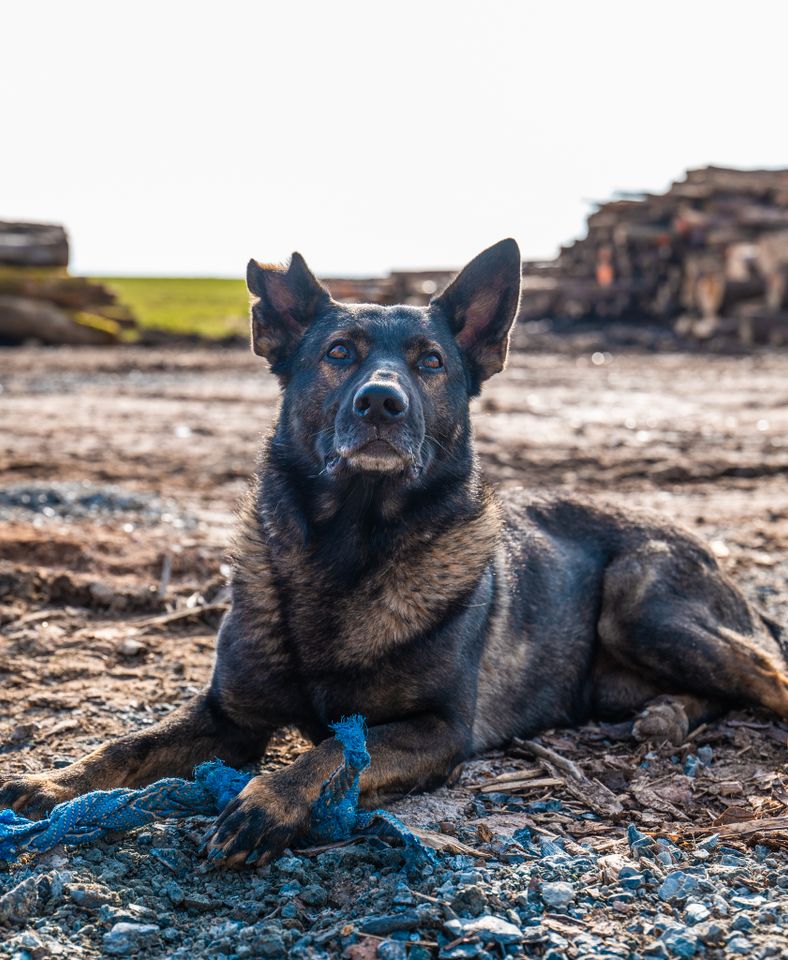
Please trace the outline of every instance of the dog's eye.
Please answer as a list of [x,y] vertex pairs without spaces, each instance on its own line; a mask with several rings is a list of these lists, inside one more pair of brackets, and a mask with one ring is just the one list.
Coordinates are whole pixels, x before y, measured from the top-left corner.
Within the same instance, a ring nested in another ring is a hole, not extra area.
[[351,359],[352,355],[351,349],[344,342],[335,342],[329,349],[326,354],[326,358],[335,361],[346,361]]
[[443,361],[439,354],[434,352],[430,352],[421,357],[419,364],[423,368],[433,370],[437,370],[443,368]]

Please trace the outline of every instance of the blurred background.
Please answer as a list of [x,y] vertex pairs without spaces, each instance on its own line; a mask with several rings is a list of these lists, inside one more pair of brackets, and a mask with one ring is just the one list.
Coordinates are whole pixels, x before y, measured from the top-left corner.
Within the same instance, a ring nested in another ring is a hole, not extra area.
[[[246,295],[238,280],[249,257],[278,262],[298,248],[321,276],[334,279],[338,297],[422,300],[450,271],[502,236],[514,235],[533,267],[525,271],[535,293],[526,309],[536,318],[618,316],[673,322],[688,313],[679,330],[705,336],[714,316],[749,315],[743,337],[762,338],[763,310],[782,312],[784,296],[766,290],[785,266],[786,174],[735,175],[706,166],[775,170],[788,163],[781,119],[785,89],[782,46],[788,10],[771,2],[728,3],[494,2],[279,4],[252,2],[139,4],[131,17],[102,2],[46,2],[8,9],[2,62],[3,140],[0,168],[4,294],[26,293],[61,308],[80,324],[132,339],[131,315],[140,327],[218,337],[245,332]],[[28,250],[13,221],[54,223],[66,227],[70,242],[50,236],[50,252]],[[100,290],[52,289],[67,265],[73,275],[100,279],[118,299]],[[11,321],[6,300],[0,332],[6,341],[23,336],[25,320]],[[30,290],[37,279],[51,280],[48,294]],[[554,299],[543,295],[556,279],[563,284]],[[29,334],[47,340],[42,318]],[[589,241],[555,255],[588,232]]]

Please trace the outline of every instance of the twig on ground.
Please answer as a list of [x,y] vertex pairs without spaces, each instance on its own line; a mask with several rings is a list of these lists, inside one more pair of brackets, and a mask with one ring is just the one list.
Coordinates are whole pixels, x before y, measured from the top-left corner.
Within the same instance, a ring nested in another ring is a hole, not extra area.
[[138,629],[146,629],[150,627],[166,625],[175,621],[193,618],[199,618],[203,616],[207,613],[213,613],[226,612],[229,608],[229,604],[223,603],[212,603],[179,610],[140,621],[132,622],[133,626]]
[[587,778],[580,767],[572,761],[562,756],[551,749],[531,740],[526,740],[514,739],[514,744],[519,747],[542,759],[550,761],[556,767],[562,770],[576,780],[586,780]]

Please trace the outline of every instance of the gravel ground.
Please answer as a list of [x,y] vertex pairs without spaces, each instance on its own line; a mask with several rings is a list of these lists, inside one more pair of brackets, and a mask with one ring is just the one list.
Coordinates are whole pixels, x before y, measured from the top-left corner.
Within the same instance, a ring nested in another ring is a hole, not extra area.
[[[462,957],[763,957],[788,955],[788,792],[785,763],[788,727],[771,715],[739,712],[700,729],[683,746],[649,749],[631,742],[625,728],[597,725],[545,733],[540,756],[524,743],[467,764],[457,785],[397,803],[391,809],[442,847],[436,867],[406,862],[402,851],[369,839],[321,851],[292,851],[264,871],[226,875],[206,870],[195,853],[205,820],[155,824],[124,838],[0,867],[0,957],[300,957],[393,958]],[[226,603],[224,558],[234,506],[252,466],[258,438],[276,412],[276,385],[252,356],[235,350],[84,350],[24,348],[0,356],[0,773],[63,765],[109,737],[154,722],[195,691],[209,676],[214,626]],[[489,472],[499,483],[570,488],[670,514],[710,540],[721,563],[769,613],[788,624],[788,355],[718,356],[605,349],[579,340],[516,355],[506,374],[494,380],[475,410],[480,451]],[[306,746],[294,731],[283,731],[266,763],[285,763]]]

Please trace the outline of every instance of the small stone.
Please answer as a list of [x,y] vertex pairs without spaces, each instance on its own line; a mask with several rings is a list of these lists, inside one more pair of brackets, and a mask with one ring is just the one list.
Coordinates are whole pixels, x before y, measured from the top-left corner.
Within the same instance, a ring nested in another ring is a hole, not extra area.
[[66,755],[61,755],[55,754],[50,759],[50,765],[56,769],[62,769],[71,765],[74,761],[74,757]]
[[388,940],[380,943],[377,948],[376,955],[379,960],[407,960],[407,949],[404,943],[392,940]]
[[265,958],[271,958],[271,960],[284,960],[288,956],[288,952],[282,937],[276,934],[267,933],[263,933],[253,939],[251,945],[254,951],[253,956]]
[[305,876],[304,863],[299,857],[285,856],[279,859],[275,862],[275,866],[281,874],[293,876],[301,881]]
[[750,955],[753,948],[752,942],[742,935],[737,935],[728,940],[726,945],[726,949],[731,952],[744,955]]
[[308,906],[322,906],[328,901],[328,894],[324,887],[318,884],[310,884],[304,888],[299,898]]
[[16,725],[12,730],[9,737],[10,742],[15,743],[20,743],[31,739],[40,729],[38,724],[34,722],[30,722]]
[[90,583],[89,590],[93,600],[103,605],[110,605],[115,597],[115,592],[113,588],[104,583],[98,582]]
[[484,943],[491,942],[501,944],[517,943],[521,938],[521,931],[519,927],[499,917],[491,915],[485,915],[471,919],[451,919],[444,924],[446,929],[455,937],[477,937]]
[[698,886],[698,882],[695,877],[682,871],[675,871],[667,875],[665,879],[658,889],[658,896],[664,901],[671,903],[685,899],[697,890]]
[[697,936],[688,930],[679,927],[675,927],[665,931],[661,938],[670,955],[683,958],[693,957],[699,949],[699,942]]
[[698,934],[701,941],[706,945],[711,946],[719,944],[723,941],[725,934],[725,929],[719,923],[712,921],[703,928],[698,930]]
[[220,901],[214,900],[202,894],[196,893],[192,894],[187,894],[184,898],[183,904],[187,907],[203,912],[209,911],[217,908],[221,906]]
[[481,888],[477,885],[474,885],[461,889],[457,894],[450,902],[450,906],[455,912],[461,916],[473,917],[481,915],[487,908],[487,901]]
[[685,758],[683,766],[683,771],[686,776],[690,778],[696,778],[698,768],[700,764],[698,757],[690,752]]
[[415,898],[411,890],[404,882],[400,882],[397,886],[392,902],[394,905],[403,906],[410,906],[415,904]]
[[131,637],[127,637],[118,645],[118,651],[122,656],[131,657],[137,656],[146,649],[146,645],[142,642]]
[[477,942],[465,942],[450,946],[446,946],[441,949],[438,955],[441,960],[492,960],[491,954],[483,948],[481,944]]
[[118,902],[118,897],[105,888],[95,884],[75,884],[66,886],[66,891],[75,904],[85,910],[96,910],[106,903]]
[[717,847],[719,843],[719,834],[714,833],[697,844],[698,848],[709,851]]
[[124,922],[117,922],[103,938],[103,944],[105,952],[113,955],[124,956],[136,952],[143,947],[148,945],[157,938],[161,928],[155,924],[143,924]]
[[628,868],[624,868],[619,875],[619,881],[622,887],[627,890],[635,890],[642,886],[644,882],[644,877],[642,873]]
[[167,897],[173,905],[178,906],[184,903],[185,897],[185,893],[178,883],[170,879],[162,888],[162,891]]
[[684,913],[684,917],[687,923],[693,925],[704,921],[708,919],[710,915],[710,910],[702,903],[695,901],[687,902]]
[[627,840],[633,852],[642,855],[651,849],[654,845],[654,840],[649,836],[639,831],[634,825],[630,824],[627,829]]
[[546,906],[560,910],[564,909],[575,900],[575,889],[573,884],[563,881],[543,884],[541,890],[541,897]]
[[432,955],[428,949],[421,945],[416,945],[411,947],[408,956],[408,960],[431,960]]
[[279,894],[280,898],[287,899],[297,896],[302,892],[302,884],[297,880],[292,880],[282,885],[279,890]]
[[761,906],[766,902],[764,897],[758,894],[749,894],[747,895],[738,895],[731,897],[730,902],[733,907],[738,910],[744,909],[744,910],[757,908]]
[[39,901],[39,891],[38,878],[31,876],[17,884],[10,890],[0,897],[0,921],[5,922],[21,921],[26,919],[35,909]]
[[697,755],[698,759],[703,766],[708,766],[711,764],[713,757],[713,750],[711,746],[705,745],[697,748]]
[[667,949],[664,943],[659,940],[645,948],[643,955],[644,959],[652,960],[652,958],[657,958],[657,960],[668,960],[669,954]]
[[177,875],[180,872],[184,859],[174,847],[151,847],[150,853],[153,858]]
[[730,780],[718,782],[716,789],[720,796],[736,796],[742,794],[744,791],[742,783],[736,780]]

